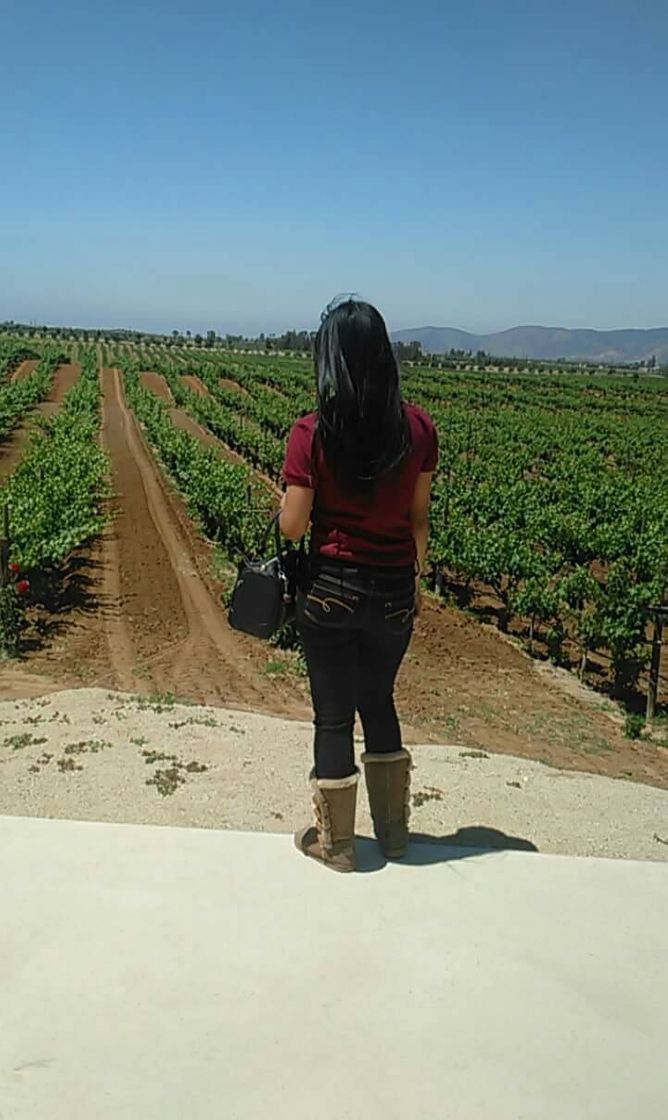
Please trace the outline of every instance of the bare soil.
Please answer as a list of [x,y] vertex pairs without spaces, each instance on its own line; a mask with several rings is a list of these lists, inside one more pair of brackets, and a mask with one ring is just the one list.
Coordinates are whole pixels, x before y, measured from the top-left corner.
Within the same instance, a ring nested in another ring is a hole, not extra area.
[[249,394],[247,389],[239,384],[235,381],[225,378],[219,379],[219,384],[221,388],[236,391],[243,395],[248,396]]
[[78,381],[82,367],[78,364],[63,364],[57,368],[51,389],[42,407],[47,415],[51,415],[57,410],[66,394]]
[[181,380],[186,388],[187,388],[201,396],[210,396],[209,391],[200,378],[195,375],[182,375]]
[[550,671],[550,667],[531,658],[494,629],[428,596],[399,682],[398,697],[401,712],[433,741],[453,741],[472,748],[537,759],[556,767],[642,781],[668,788],[668,750],[657,743],[628,739],[623,732],[623,721],[616,705],[580,684],[569,674]]
[[26,360],[21,362],[13,372],[10,378],[11,382],[18,382],[29,376],[35,369],[39,363],[39,360]]
[[149,389],[166,402],[172,404],[174,403],[170,388],[164,378],[160,374],[153,372],[141,372],[140,379],[145,388]]

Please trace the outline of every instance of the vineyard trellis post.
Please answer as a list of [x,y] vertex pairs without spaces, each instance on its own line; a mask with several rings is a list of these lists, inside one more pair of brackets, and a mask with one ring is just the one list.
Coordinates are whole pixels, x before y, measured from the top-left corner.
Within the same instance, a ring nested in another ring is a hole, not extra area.
[[651,607],[654,618],[654,624],[646,709],[646,720],[650,721],[654,719],[656,712],[659,682],[662,645],[663,629],[668,617],[668,603]]

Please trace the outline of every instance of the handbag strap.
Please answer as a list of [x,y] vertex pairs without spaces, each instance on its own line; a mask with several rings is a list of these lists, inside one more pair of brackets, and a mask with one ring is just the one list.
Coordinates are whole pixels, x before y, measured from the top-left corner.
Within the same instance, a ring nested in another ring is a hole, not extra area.
[[267,550],[269,539],[273,529],[277,555],[280,551],[280,532],[279,525],[280,509],[271,518],[267,526],[260,543],[258,555],[263,558]]
[[[266,551],[270,537],[273,530],[276,555],[280,559],[282,551],[280,527],[279,523],[281,511],[279,509],[271,518],[265,532],[261,545],[261,553],[263,556]],[[300,539],[298,547],[299,551],[302,555],[306,555],[306,533]]]

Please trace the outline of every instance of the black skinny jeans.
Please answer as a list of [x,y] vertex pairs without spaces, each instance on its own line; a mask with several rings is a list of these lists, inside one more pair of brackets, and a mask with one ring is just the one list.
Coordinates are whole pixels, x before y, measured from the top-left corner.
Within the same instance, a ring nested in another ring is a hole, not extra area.
[[415,573],[412,566],[400,568],[353,566],[340,562],[311,558],[310,572],[297,595],[297,620],[306,656],[315,716],[315,775],[319,778],[337,779],[351,775],[355,768],[353,732],[355,712],[359,712],[363,728],[366,750],[372,753],[392,752],[401,749],[401,734],[393,697],[395,679],[412,634],[415,610]]

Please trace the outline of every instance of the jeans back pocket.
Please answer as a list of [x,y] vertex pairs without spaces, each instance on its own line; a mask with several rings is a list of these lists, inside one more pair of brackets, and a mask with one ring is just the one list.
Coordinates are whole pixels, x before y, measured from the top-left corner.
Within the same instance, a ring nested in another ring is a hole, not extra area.
[[311,585],[298,594],[298,614],[305,622],[322,627],[339,627],[349,625],[358,614],[361,598],[359,594],[337,581],[322,576],[316,578]]

